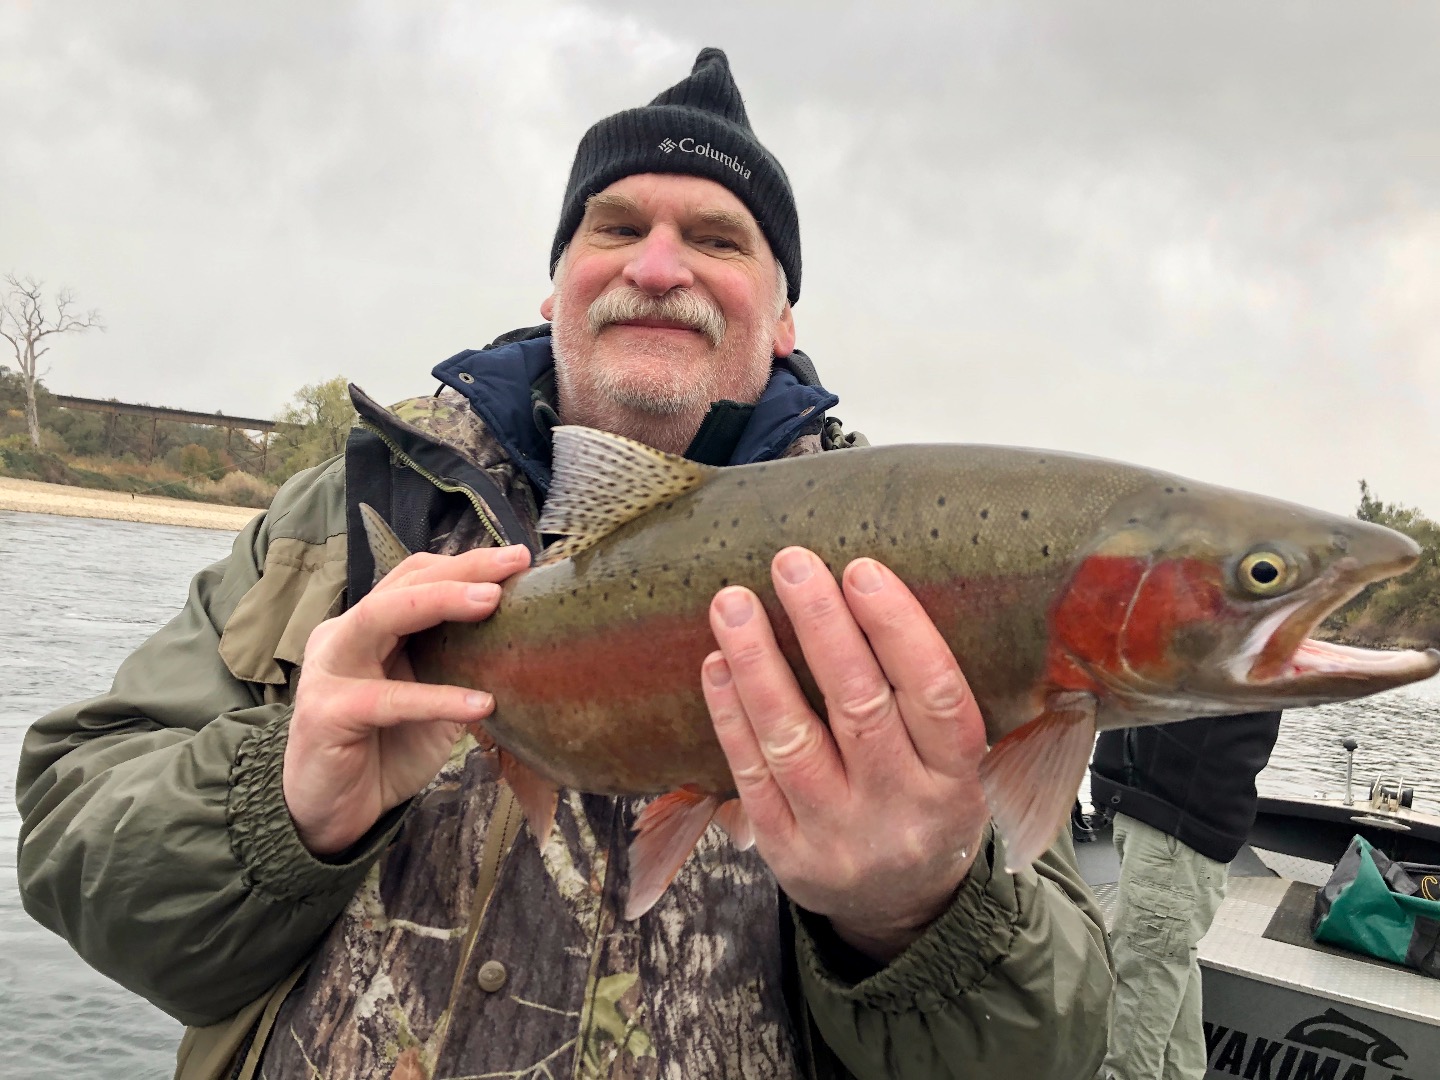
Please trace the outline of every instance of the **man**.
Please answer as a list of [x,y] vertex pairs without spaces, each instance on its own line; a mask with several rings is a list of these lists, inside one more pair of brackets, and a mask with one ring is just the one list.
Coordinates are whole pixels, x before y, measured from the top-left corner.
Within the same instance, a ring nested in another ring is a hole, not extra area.
[[1279,733],[1280,711],[1195,719],[1167,725],[1104,732],[1098,740],[1091,768],[1092,803],[1115,811],[1113,839],[1122,863],[1111,940],[1116,970],[1116,987],[1109,1046],[1101,1076],[1119,1080],[1202,1080],[1207,1068],[1198,945],[1211,926],[1225,893],[1229,865],[1245,842],[1257,812],[1256,776],[1267,764]]
[[[820,451],[832,397],[794,346],[801,269],[797,215],[784,171],[754,136],[723,53],[704,50],[691,75],[646,106],[600,120],[580,141],[550,259],[555,288],[540,310],[552,322],[437,366],[445,392],[385,410],[357,395],[361,421],[344,458],[292,479],[224,561],[197,576],[186,610],[123,666],[109,695],[43,718],[28,736],[18,789],[24,822],[20,873],[28,911],[67,937],[88,961],[189,1024],[178,1075],[350,1076],[1073,1077],[1093,1072],[1102,1051],[1111,977],[1099,918],[1063,838],[1032,871],[1006,875],[975,776],[984,729],[955,661],[906,588],[882,565],[857,559],[839,585],[809,551],[778,553],[772,575],[830,707],[824,721],[810,710],[751,592],[725,588],[711,606],[717,649],[698,673],[757,842],[740,853],[713,829],[650,913],[624,921],[625,852],[640,801],[562,792],[554,837],[541,852],[521,831],[509,792],[467,730],[493,706],[488,694],[412,681],[403,638],[438,621],[487,618],[504,579],[528,564],[549,479],[549,429],[556,419],[609,429],[698,460],[724,465]],[[380,509],[415,553],[377,585],[357,518],[361,501]]]

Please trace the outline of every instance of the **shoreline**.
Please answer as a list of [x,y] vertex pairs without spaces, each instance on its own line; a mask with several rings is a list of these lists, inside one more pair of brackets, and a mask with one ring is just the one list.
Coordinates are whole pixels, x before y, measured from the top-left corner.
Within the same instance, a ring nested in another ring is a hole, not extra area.
[[237,532],[263,511],[255,508],[196,502],[165,497],[69,486],[0,476],[0,511],[32,512],[64,516],[178,526]]

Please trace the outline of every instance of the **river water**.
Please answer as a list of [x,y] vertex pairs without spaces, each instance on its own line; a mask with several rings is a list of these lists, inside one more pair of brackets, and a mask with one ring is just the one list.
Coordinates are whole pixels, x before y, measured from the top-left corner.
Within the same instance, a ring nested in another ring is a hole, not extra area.
[[[84,965],[63,941],[31,921],[21,908],[16,883],[16,845],[20,823],[14,803],[15,776],[24,728],[51,708],[104,691],[120,661],[182,606],[191,574],[227,554],[233,535],[206,530],[0,512],[0,1019],[0,1078],[86,1077],[101,1080],[138,1080],[171,1076],[181,1028],[175,1021]],[[1305,794],[1343,791],[1344,763],[1338,740],[1349,734],[1359,739],[1355,776],[1366,785],[1376,773],[1401,774],[1417,788],[1416,806],[1440,813],[1440,769],[1434,749],[1440,742],[1440,680],[1355,703],[1289,712],[1271,765],[1261,776],[1262,791]]]

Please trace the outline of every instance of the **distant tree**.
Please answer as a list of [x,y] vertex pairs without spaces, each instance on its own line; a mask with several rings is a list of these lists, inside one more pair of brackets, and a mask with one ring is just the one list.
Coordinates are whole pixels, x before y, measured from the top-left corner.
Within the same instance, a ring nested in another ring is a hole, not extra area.
[[54,335],[104,328],[96,309],[82,315],[75,312],[73,295],[64,287],[56,293],[47,312],[42,283],[30,277],[20,278],[11,272],[4,277],[4,288],[0,292],[0,334],[10,342],[16,357],[25,393],[25,416],[31,443],[37,451],[41,446],[36,386],[39,379],[38,362],[49,350],[48,344],[42,346],[41,341]]
[[1405,533],[1421,547],[1421,554],[1416,566],[1399,577],[1369,584],[1360,593],[1327,619],[1326,626],[1360,643],[1387,643],[1400,637],[1413,642],[1440,644],[1440,525],[1417,508],[1386,502],[1376,496],[1363,478],[1359,483],[1361,499],[1355,513],[1358,518]]
[[338,376],[327,381],[303,386],[276,419],[297,426],[281,433],[278,447],[283,470],[287,475],[320,463],[343,452],[356,413],[349,398],[348,381],[344,376]]

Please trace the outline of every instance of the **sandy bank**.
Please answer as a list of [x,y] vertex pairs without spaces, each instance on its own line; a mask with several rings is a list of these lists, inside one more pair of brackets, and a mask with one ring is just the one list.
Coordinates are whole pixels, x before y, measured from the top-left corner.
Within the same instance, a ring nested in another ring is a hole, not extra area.
[[69,516],[239,531],[260,511],[252,508],[193,502],[163,497],[50,484],[0,476],[0,510],[33,512]]

